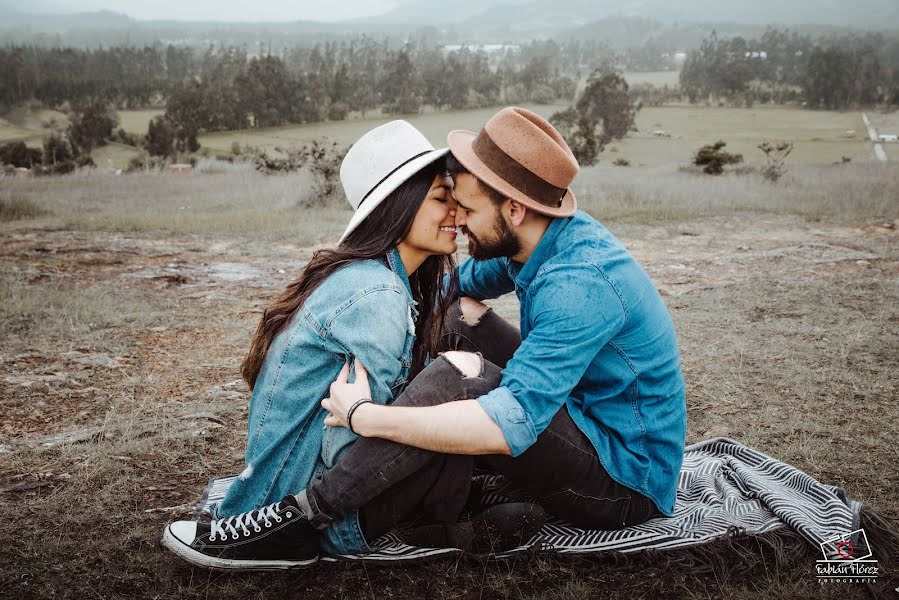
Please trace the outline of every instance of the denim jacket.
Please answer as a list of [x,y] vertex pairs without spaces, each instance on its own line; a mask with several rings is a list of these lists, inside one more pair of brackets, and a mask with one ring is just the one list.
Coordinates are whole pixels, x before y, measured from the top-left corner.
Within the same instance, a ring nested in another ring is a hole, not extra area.
[[494,298],[514,290],[520,302],[522,344],[504,369],[500,387],[477,400],[502,431],[515,457],[535,442],[564,402],[572,418],[593,444],[601,462],[613,480],[650,498],[665,515],[672,516],[685,443],[686,427],[685,389],[674,327],[664,302],[645,271],[605,227],[580,210],[571,217],[554,219],[531,256],[523,265],[506,258],[466,262],[460,266],[460,293],[479,299]]
[[[364,260],[340,268],[318,286],[299,310],[287,328],[276,336],[268,351],[250,400],[245,468],[213,511],[214,518],[245,512],[279,500],[285,495],[302,491],[316,475],[333,466],[357,436],[343,427],[326,427],[323,422],[327,412],[319,405],[345,363],[358,357],[367,369],[373,402],[390,403],[405,388],[411,364],[417,311],[407,275],[397,250],[393,248],[383,260]],[[326,551],[342,553],[363,550],[364,544],[355,514],[332,526],[331,546]]]

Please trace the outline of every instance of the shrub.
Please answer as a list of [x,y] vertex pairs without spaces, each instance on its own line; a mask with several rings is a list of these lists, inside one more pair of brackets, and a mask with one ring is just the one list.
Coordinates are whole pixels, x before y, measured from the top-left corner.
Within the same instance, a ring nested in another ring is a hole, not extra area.
[[614,162],[613,160],[613,165],[621,167],[626,167],[630,166],[630,162],[628,159],[622,158],[617,158]]
[[284,156],[278,157],[269,156],[266,151],[257,151],[255,162],[257,170],[269,174],[281,172],[295,172],[307,167],[314,176],[312,204],[323,205],[340,194],[339,173],[340,166],[348,148],[341,147],[335,142],[329,143],[324,137],[303,146],[290,148],[275,147],[275,151]]
[[349,107],[346,102],[338,101],[333,103],[329,106],[328,113],[328,118],[331,120],[337,121],[346,119],[349,113]]
[[766,160],[766,164],[761,171],[762,175],[768,180],[772,182],[778,181],[786,172],[785,159],[793,151],[793,144],[788,142],[781,142],[774,144],[766,140],[757,147],[765,154]]
[[732,154],[722,149],[727,145],[725,141],[719,141],[713,144],[701,147],[696,153],[693,158],[693,164],[697,166],[703,166],[703,171],[707,174],[718,175],[723,173],[725,166],[731,164],[738,164],[743,162],[743,156],[740,154]]
[[0,198],[0,222],[4,222],[32,218],[44,215],[48,212],[28,199],[17,197],[12,197],[10,198]]
[[36,149],[28,148],[24,142],[19,141],[0,144],[0,164],[6,164],[21,168],[31,168],[42,163],[42,152]]

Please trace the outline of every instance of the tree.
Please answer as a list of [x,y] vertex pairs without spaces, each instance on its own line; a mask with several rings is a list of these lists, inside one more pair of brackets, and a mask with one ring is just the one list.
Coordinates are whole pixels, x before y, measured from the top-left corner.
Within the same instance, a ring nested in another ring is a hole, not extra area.
[[588,79],[586,86],[573,107],[550,116],[550,121],[559,129],[580,164],[589,165],[595,163],[598,155],[611,140],[623,138],[635,125],[636,109],[631,102],[628,91],[628,85],[621,73],[602,68],[594,71]]
[[118,124],[118,118],[114,111],[110,110],[106,104],[101,102],[93,102],[80,113],[76,113],[68,130],[68,136],[71,143],[75,145],[82,154],[88,155],[94,147],[103,145],[112,135],[113,130]]
[[24,142],[19,141],[0,144],[0,165],[11,165],[15,167],[26,168],[31,168],[41,163],[43,153],[39,150],[28,148]]
[[414,114],[419,112],[421,105],[420,83],[416,68],[410,57],[409,51],[405,49],[398,52],[395,56],[393,62],[382,87],[382,95],[385,111],[396,114]]
[[148,130],[145,141],[145,148],[152,156],[173,156],[175,149],[176,131],[170,120],[163,116],[156,116],[149,123]]

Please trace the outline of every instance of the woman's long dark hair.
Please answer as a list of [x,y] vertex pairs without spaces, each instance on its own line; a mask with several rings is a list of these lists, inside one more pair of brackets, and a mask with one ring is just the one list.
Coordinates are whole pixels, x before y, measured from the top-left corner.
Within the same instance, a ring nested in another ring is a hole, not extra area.
[[[241,366],[241,374],[252,391],[268,351],[275,337],[288,326],[292,318],[316,288],[339,268],[357,261],[384,258],[391,249],[408,234],[418,210],[426,197],[436,176],[446,172],[445,159],[438,159],[415,174],[382,201],[336,249],[325,249],[315,252],[300,277],[287,288],[263,314],[252,340],[250,349]],[[409,278],[413,297],[418,303],[419,315],[410,378],[422,370],[427,355],[436,356],[444,325],[444,316],[450,305],[458,285],[453,255],[435,255],[427,258]],[[451,273],[449,289],[444,290],[443,280],[446,273]]]

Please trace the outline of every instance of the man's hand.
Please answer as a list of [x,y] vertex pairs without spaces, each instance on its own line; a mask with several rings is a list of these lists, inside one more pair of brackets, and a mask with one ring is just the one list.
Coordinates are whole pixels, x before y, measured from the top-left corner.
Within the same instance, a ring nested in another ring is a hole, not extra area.
[[347,420],[347,411],[357,401],[364,398],[372,398],[366,370],[357,357],[354,361],[355,371],[355,378],[353,383],[348,383],[348,379],[350,370],[349,363],[346,363],[339,373],[337,379],[330,385],[330,397],[324,398],[321,402],[321,406],[330,412],[324,421],[325,425],[335,427],[348,427]]

